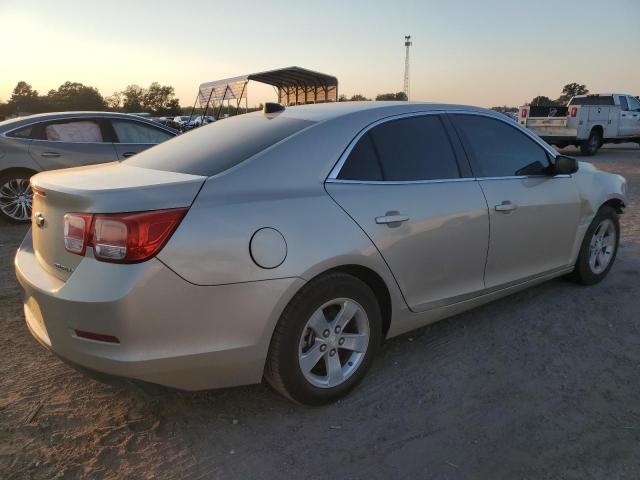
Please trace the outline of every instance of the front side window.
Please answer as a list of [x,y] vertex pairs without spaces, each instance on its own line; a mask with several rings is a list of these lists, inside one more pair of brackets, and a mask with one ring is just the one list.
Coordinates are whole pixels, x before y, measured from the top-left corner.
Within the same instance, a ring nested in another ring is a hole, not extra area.
[[73,143],[100,142],[104,141],[101,127],[98,121],[89,119],[73,120],[49,122],[42,124],[42,129],[41,138],[45,140],[65,142]]
[[371,129],[358,143],[345,163],[338,178],[353,180],[416,181],[448,179],[460,178],[460,175],[455,156],[447,133],[438,115],[426,115],[399,119],[383,123]]
[[629,110],[634,111],[640,111],[640,102],[637,98],[631,97],[626,97],[628,98],[628,102]]
[[495,177],[541,175],[545,174],[549,165],[549,161],[545,150],[533,140],[513,126],[509,125],[503,121],[484,116],[456,114],[451,116],[464,142],[468,154],[470,154],[474,173],[477,177]]
[[123,143],[157,144],[169,139],[173,136],[165,131],[142,123],[126,120],[117,120],[115,119],[111,121],[118,142]]

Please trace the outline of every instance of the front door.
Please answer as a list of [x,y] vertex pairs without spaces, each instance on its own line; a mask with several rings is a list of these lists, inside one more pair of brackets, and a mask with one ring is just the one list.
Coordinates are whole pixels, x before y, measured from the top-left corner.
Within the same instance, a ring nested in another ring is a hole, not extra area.
[[425,115],[392,120],[374,127],[361,137],[350,153],[337,178],[326,183],[327,191],[346,212],[355,220],[371,239],[392,271],[408,305],[414,311],[422,311],[462,300],[484,289],[483,275],[489,235],[487,207],[481,188],[474,178],[462,178],[449,136],[439,115]]
[[158,127],[154,127],[145,123],[133,120],[119,119],[110,119],[109,121],[113,129],[115,137],[115,141],[114,146],[117,153],[118,159],[123,160],[166,140],[171,139],[174,135],[163,129]]
[[553,176],[549,174],[550,161],[547,152],[535,141],[515,126],[489,116],[458,114],[452,116],[470,157],[473,172],[478,178],[489,208],[490,240],[485,276],[486,288],[502,286],[561,269],[570,265],[577,232],[580,213],[580,200],[578,190],[571,175]]

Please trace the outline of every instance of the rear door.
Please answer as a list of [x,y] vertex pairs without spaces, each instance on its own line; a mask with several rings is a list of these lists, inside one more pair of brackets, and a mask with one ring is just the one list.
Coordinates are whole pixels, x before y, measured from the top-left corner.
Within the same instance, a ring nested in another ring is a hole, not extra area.
[[489,235],[487,206],[477,180],[470,178],[469,166],[457,162],[455,151],[457,139],[451,137],[441,115],[427,114],[387,120],[359,135],[345,155],[346,159],[338,172],[333,172],[326,184],[327,191],[346,212],[355,220],[371,239],[384,258],[394,275],[409,307],[414,311],[421,311],[462,300],[484,288],[483,275]]
[[456,114],[451,116],[462,139],[473,170],[486,197],[489,209],[490,231],[490,241],[484,280],[487,288],[502,286],[561,269],[569,265],[577,232],[580,212],[580,200],[577,188],[572,177],[568,175],[552,176],[548,174],[550,164],[548,153],[534,140],[515,126],[496,118],[475,114]]
[[167,130],[158,127],[152,126],[146,123],[133,120],[123,119],[111,119],[109,120],[114,132],[115,141],[114,145],[117,155],[120,160],[130,157],[146,149],[176,136]]
[[45,170],[56,169],[109,162],[117,159],[116,153],[104,123],[101,118],[81,117],[83,118],[68,118],[38,123],[34,127],[34,139],[30,146],[29,153],[38,164]]

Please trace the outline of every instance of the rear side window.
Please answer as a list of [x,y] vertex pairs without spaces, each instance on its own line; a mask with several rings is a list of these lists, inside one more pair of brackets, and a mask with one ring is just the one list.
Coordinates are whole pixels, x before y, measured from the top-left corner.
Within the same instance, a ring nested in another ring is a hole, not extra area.
[[478,177],[494,177],[543,175],[550,164],[546,153],[542,147],[515,127],[508,124],[503,121],[483,116],[458,114],[452,116],[466,148],[471,157],[473,172]]
[[389,121],[373,128],[361,139],[352,151],[340,172],[339,178],[353,180],[415,181],[460,178],[460,175],[453,150],[447,133],[438,115],[428,115],[427,116],[413,117]]
[[371,181],[382,181],[383,179],[379,161],[370,134],[366,133],[358,142],[349,155],[349,157],[340,171],[338,178],[350,180]]
[[131,143],[154,144],[160,143],[174,136],[165,131],[145,124],[141,122],[114,119],[111,122],[116,135],[117,141],[121,143]]
[[570,101],[569,105],[583,105],[590,106],[588,105],[603,106],[610,106],[614,105],[614,101],[613,96],[609,95],[610,96],[590,96],[584,97],[574,98]]
[[138,154],[124,161],[128,165],[152,169],[204,176],[213,176],[230,168],[314,123],[311,121],[280,116],[268,117],[259,111],[222,120],[178,136],[167,142]]
[[627,98],[623,96],[621,96],[619,97],[621,108],[623,111],[627,111],[629,110],[629,106],[627,100]]

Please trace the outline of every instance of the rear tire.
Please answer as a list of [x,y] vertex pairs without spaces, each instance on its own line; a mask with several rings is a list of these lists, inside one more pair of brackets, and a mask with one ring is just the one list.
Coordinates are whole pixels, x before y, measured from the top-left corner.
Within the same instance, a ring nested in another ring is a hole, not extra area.
[[604,279],[613,265],[617,252],[619,244],[620,231],[618,215],[614,209],[605,205],[599,209],[587,230],[585,234],[574,270],[570,276],[572,280],[583,285],[592,285],[598,283]]
[[602,136],[599,130],[593,129],[590,133],[589,138],[581,143],[580,148],[582,155],[587,156],[591,156],[595,155],[602,144]]
[[32,205],[32,192],[30,186],[30,177],[36,173],[28,170],[13,170],[6,173],[0,173],[0,216],[8,221],[16,223],[26,223],[30,222]]
[[311,281],[302,288],[289,303],[278,322],[272,338],[265,370],[265,378],[274,389],[291,400],[305,405],[319,405],[332,402],[344,396],[360,382],[369,368],[380,346],[382,337],[382,321],[380,307],[372,290],[364,282],[351,275],[337,272],[325,274]]

